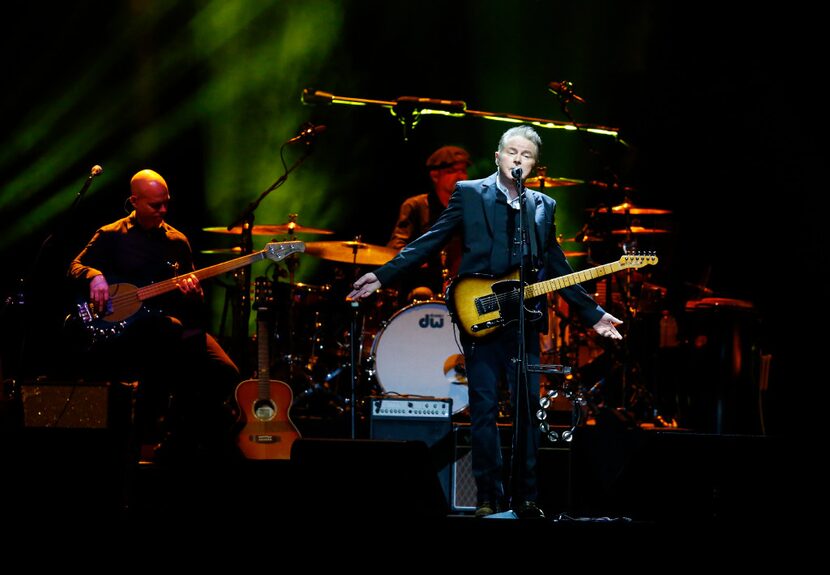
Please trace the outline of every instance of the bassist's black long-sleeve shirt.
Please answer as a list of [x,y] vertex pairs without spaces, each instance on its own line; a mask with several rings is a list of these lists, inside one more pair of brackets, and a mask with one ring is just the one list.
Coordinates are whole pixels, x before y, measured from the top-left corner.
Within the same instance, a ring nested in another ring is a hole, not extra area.
[[[128,283],[141,287],[193,271],[194,267],[191,247],[186,236],[165,222],[158,228],[146,230],[139,225],[134,213],[98,229],[83,251],[72,261],[68,273],[69,277],[83,284],[78,290],[84,298],[88,297],[88,284],[94,277],[103,274],[109,284]],[[178,318],[184,325],[200,326],[200,306],[188,301],[175,289],[146,303],[152,308],[160,309],[166,314]]]

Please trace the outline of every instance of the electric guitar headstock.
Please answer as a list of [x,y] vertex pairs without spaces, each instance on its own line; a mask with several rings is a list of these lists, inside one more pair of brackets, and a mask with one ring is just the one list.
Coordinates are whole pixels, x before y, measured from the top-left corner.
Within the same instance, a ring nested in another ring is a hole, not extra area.
[[638,269],[645,266],[658,264],[658,256],[652,251],[645,251],[643,252],[635,252],[621,256],[619,263],[622,268],[627,268]]

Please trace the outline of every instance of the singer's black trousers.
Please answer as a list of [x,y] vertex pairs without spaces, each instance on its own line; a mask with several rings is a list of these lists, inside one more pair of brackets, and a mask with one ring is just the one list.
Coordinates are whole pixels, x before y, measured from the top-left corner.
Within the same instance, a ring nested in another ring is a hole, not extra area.
[[[526,500],[535,501],[538,497],[536,467],[540,436],[535,416],[538,406],[540,375],[527,373],[527,385],[517,385],[523,378],[518,375],[516,358],[518,349],[518,327],[515,323],[484,339],[474,339],[462,334],[461,341],[464,352],[469,392],[469,406],[471,423],[472,471],[476,483],[478,504],[487,501],[495,503],[504,501],[503,462],[498,425],[500,391],[503,385],[508,385],[513,415],[512,455],[510,495],[514,505]],[[526,364],[538,365],[540,352],[539,335],[535,329],[528,329],[526,336]]]

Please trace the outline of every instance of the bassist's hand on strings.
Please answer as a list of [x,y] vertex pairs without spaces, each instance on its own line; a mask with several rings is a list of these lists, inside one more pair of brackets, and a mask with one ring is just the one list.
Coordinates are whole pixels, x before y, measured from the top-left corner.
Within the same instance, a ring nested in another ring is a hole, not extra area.
[[92,278],[89,288],[90,300],[94,305],[96,310],[106,310],[106,305],[109,299],[109,285],[102,273]]
[[176,282],[176,284],[180,292],[187,296],[194,296],[203,297],[204,293],[199,281],[195,274],[190,274],[182,278]]
[[613,339],[621,340],[622,336],[616,328],[616,326],[624,322],[608,313],[605,313],[596,324],[593,325],[593,328],[599,335]]

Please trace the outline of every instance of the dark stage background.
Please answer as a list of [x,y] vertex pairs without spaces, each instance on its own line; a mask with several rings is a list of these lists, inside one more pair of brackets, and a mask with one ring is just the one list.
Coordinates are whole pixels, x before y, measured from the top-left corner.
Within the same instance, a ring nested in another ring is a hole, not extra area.
[[[619,128],[626,145],[607,137],[540,128],[549,175],[592,181],[618,175],[636,205],[671,209],[671,218],[642,224],[670,228],[672,233],[642,240],[662,258],[647,280],[667,289],[661,305],[682,320],[686,301],[702,294],[752,302],[762,322],[747,327],[761,352],[773,355],[766,431],[788,434],[805,414],[799,397],[815,394],[817,338],[806,322],[821,306],[819,215],[824,162],[818,150],[826,119],[816,86],[822,72],[820,23],[816,11],[799,2],[740,9],[717,3],[515,1],[397,2],[354,1],[209,2],[156,1],[49,4],[11,2],[17,14],[2,36],[3,74],[0,170],[0,211],[2,220],[3,378],[24,378],[59,371],[62,355],[53,338],[70,298],[60,276],[97,226],[121,217],[131,175],[140,168],[154,168],[168,180],[175,203],[168,220],[191,237],[195,250],[233,246],[233,237],[202,232],[203,227],[227,225],[283,173],[279,148],[307,121],[326,126],[308,159],[256,211],[256,224],[281,224],[295,211],[302,225],[334,230],[333,236],[300,236],[305,241],[361,238],[371,244],[386,244],[401,200],[429,186],[422,165],[431,151],[444,143],[465,146],[476,159],[470,177],[489,175],[499,134],[510,125],[475,117],[423,116],[405,140],[401,122],[380,106],[304,106],[299,96],[306,87],[352,98],[390,101],[402,96],[463,100],[469,109],[568,121],[547,83],[568,80],[588,103],[569,105],[575,121]],[[572,237],[586,221],[585,208],[620,203],[624,198],[588,185],[551,190],[559,205],[559,232]],[[303,255],[298,280],[314,284],[330,283],[335,273],[327,263]],[[75,211],[69,209],[94,164],[104,167]],[[222,280],[210,285],[217,330],[225,296]],[[301,158],[303,144],[283,150],[288,165]],[[200,255],[200,266],[217,263],[216,256]],[[612,243],[606,256],[616,260],[620,248]]]

